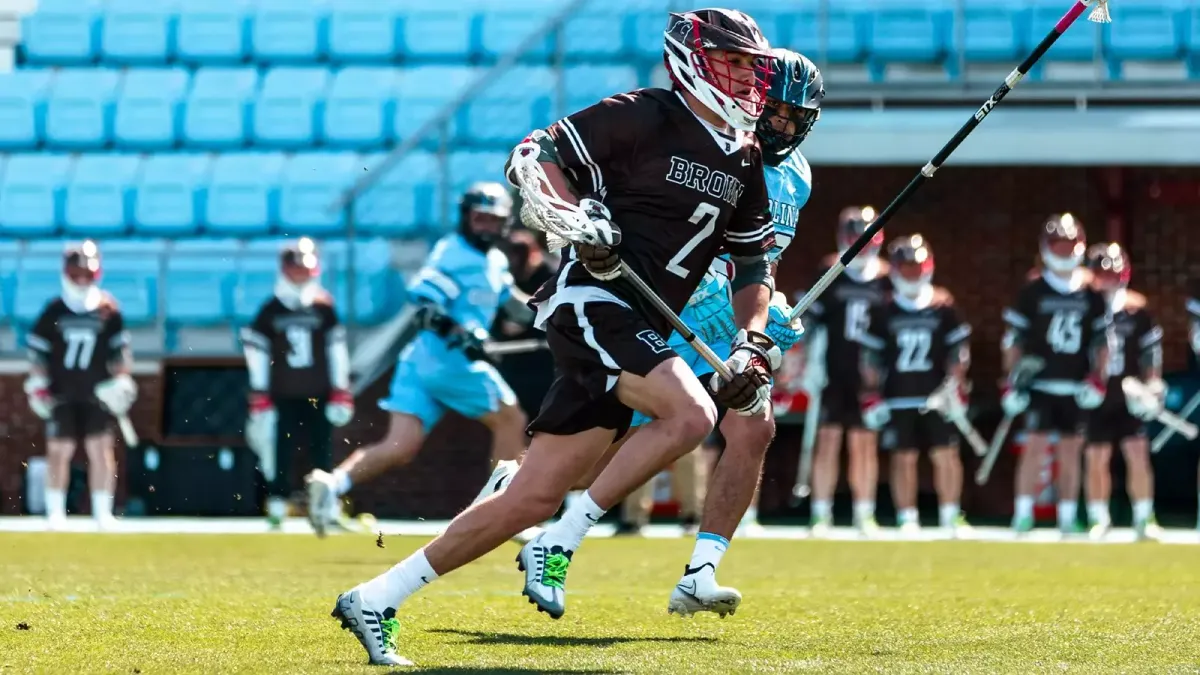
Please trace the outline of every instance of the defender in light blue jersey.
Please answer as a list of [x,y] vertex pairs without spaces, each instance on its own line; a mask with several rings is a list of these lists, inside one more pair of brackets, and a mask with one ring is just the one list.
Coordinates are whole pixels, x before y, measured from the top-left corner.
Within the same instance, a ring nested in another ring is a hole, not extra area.
[[409,285],[409,293],[418,306],[415,321],[420,329],[415,338],[401,352],[388,397],[379,401],[379,407],[391,413],[388,432],[380,442],[355,451],[331,473],[315,471],[309,477],[310,514],[325,514],[324,520],[311,518],[318,533],[337,516],[338,497],[389,468],[408,463],[416,456],[427,434],[448,409],[484,423],[492,432],[492,457],[508,472],[515,471],[515,461],[524,449],[526,417],[518,405],[515,394],[484,353],[484,342],[497,311],[502,305],[531,314],[521,301],[514,299],[507,257],[494,247],[505,235],[513,204],[507,189],[497,183],[478,183],[470,187],[460,201],[460,228],[437,242],[428,259]]

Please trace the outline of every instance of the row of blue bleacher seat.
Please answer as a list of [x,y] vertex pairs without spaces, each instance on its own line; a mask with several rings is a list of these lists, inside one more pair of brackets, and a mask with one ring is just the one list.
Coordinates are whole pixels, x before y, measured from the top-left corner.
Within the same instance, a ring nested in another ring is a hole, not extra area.
[[[326,236],[347,231],[347,212],[330,209],[351,183],[384,159],[382,155],[313,152],[290,155],[251,152],[214,155],[160,154],[151,156],[94,154],[74,156],[46,154],[0,156],[0,237],[27,238],[53,236],[61,232],[81,236],[264,236],[269,234]],[[480,180],[501,181],[505,154],[462,151],[447,156],[448,181],[443,184],[436,155],[416,152],[388,172],[353,204],[354,227],[359,234],[403,238],[439,235],[437,224],[442,222],[442,185],[450,192],[444,196],[450,205],[469,184]]]
[[[32,64],[69,65],[100,61],[117,64],[155,65],[177,61],[193,64],[271,63],[388,63],[399,59],[415,62],[486,63],[515,48],[565,3],[551,0],[482,0],[449,3],[435,0],[111,0],[42,0],[39,9],[24,22],[24,51]],[[841,63],[902,61],[943,62],[952,70],[960,45],[967,60],[1015,60],[1036,45],[1069,5],[1061,0],[841,0],[803,0],[782,4],[769,0],[743,0],[729,3],[754,15],[771,43],[794,48]],[[1099,52],[1114,60],[1200,58],[1200,3],[1196,0],[1125,0],[1113,3],[1114,23],[1101,27],[1081,21],[1050,52],[1048,59],[1090,59]],[[667,1],[610,0],[591,2],[564,23],[561,50],[567,61],[618,63],[660,60]],[[547,63],[557,51],[552,36],[525,53],[526,62]]]
[[[381,149],[407,138],[470,85],[483,68],[432,66],[399,70],[387,67],[349,67],[334,72],[323,67],[279,67],[270,69],[210,67],[193,71],[183,68],[136,68],[125,71],[95,68],[31,69],[0,76],[0,151],[44,148],[73,151],[111,148],[144,151],[176,149],[229,150],[252,146],[269,149],[301,149],[320,145],[342,149]],[[554,106],[556,74],[550,67],[524,67],[510,70],[465,106],[454,120],[450,142],[510,146],[534,128],[547,125],[560,113]],[[643,84],[633,66],[578,66],[568,68],[562,79],[567,110],[579,109],[613,93],[632,90]]]
[[[279,240],[204,240],[117,240],[101,243],[103,266],[101,285],[118,299],[127,322],[133,326],[155,323],[161,317],[168,326],[202,327],[229,324],[244,325],[252,319],[263,302],[272,295],[278,271]],[[61,241],[19,242],[0,240],[0,321],[29,327],[48,301],[61,293]],[[391,263],[392,248],[386,240],[361,240],[354,242],[355,296],[355,321],[370,324],[387,319],[404,303],[404,282]],[[347,311],[350,246],[344,239],[321,243],[323,258],[323,280],[344,317]]]

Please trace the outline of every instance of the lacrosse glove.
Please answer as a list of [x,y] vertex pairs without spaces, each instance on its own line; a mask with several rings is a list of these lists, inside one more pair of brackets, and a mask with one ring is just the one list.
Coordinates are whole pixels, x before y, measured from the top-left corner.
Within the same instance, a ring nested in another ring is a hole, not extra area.
[[782,354],[771,338],[762,333],[742,329],[738,334],[733,343],[729,360],[725,362],[734,376],[728,382],[715,372],[710,380],[710,388],[717,403],[730,409],[742,416],[754,416],[762,413],[770,402],[771,373],[782,364]]
[[593,241],[586,243],[576,243],[575,248],[579,260],[593,277],[602,280],[612,280],[620,275],[620,260],[616,250],[621,241],[621,231],[611,220],[611,213],[601,202],[588,198],[580,199],[579,206],[589,218],[591,226],[588,238]]

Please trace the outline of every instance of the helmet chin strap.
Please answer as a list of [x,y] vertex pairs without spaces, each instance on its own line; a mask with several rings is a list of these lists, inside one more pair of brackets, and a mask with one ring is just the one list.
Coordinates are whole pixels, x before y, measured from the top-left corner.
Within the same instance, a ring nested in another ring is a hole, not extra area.
[[295,284],[282,275],[278,278],[275,288],[275,296],[289,309],[294,310],[312,305],[321,289],[320,283],[316,279],[302,284]]
[[71,311],[77,313],[85,313],[95,311],[99,306],[103,297],[100,288],[94,284],[86,286],[79,286],[64,276],[62,280],[62,298],[64,302]]

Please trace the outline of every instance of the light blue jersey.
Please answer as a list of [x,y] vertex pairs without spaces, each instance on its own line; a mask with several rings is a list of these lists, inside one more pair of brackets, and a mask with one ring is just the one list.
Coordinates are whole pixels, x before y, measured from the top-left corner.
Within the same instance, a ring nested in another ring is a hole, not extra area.
[[[727,255],[715,258],[701,283],[679,317],[721,358],[728,358],[737,329],[734,319],[730,281],[734,266]],[[777,167],[765,166],[764,170],[777,242],[768,255],[770,261],[776,262],[794,238],[800,210],[805,206],[811,194],[812,181],[810,165],[797,149]],[[712,373],[714,369],[677,333],[672,333],[668,343],[674,350],[692,369],[696,376],[702,378]],[[635,413],[632,426],[639,426],[649,421],[643,414]]]
[[[380,407],[390,412],[410,414],[421,419],[428,431],[449,408],[475,419],[498,410],[501,404],[514,405],[516,398],[510,387],[491,364],[485,361],[469,361],[460,349],[448,347],[445,340],[432,331],[421,332],[401,353],[388,398],[380,401]],[[472,246],[460,234],[450,234],[438,241],[424,265],[410,283],[409,294],[440,306],[456,324],[467,330],[489,330],[499,307],[509,298],[512,280],[506,255],[494,248],[486,253]]]

